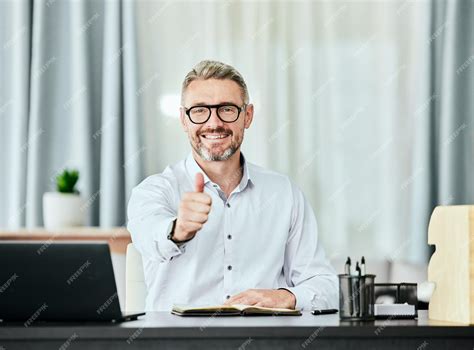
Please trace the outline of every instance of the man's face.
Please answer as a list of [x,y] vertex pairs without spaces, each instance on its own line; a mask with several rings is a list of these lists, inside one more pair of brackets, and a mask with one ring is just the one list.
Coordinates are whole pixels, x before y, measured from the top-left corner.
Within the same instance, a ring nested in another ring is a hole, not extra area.
[[[235,122],[229,123],[223,121],[218,118],[216,109],[212,107],[210,119],[205,124],[193,124],[185,112],[185,108],[181,108],[180,115],[181,122],[184,130],[188,135],[191,145],[194,150],[203,160],[210,161],[221,161],[229,159],[240,147],[243,140],[244,130],[250,126],[253,116],[253,105],[248,105],[246,108],[241,110],[239,117]],[[207,79],[209,80],[196,80],[190,83],[184,95],[184,107],[188,109],[197,105],[213,105],[232,104],[242,108],[244,102],[242,96],[242,92],[238,84],[231,80]]]

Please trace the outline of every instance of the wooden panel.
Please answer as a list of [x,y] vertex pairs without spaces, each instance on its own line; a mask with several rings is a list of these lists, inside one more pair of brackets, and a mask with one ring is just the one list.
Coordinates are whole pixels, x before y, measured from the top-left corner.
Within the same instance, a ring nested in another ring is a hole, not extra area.
[[448,206],[435,208],[430,221],[428,232],[428,243],[434,245],[436,250],[430,260],[428,268],[428,280],[435,283],[436,287],[429,304],[429,318],[448,322],[474,323],[474,228],[474,206]]
[[108,241],[112,253],[121,254],[126,254],[127,245],[132,242],[131,241],[130,233],[123,227],[104,228],[92,227],[76,227],[72,228],[53,230],[47,230],[43,228],[24,229],[12,230],[0,230],[0,240],[20,240],[43,241],[53,242],[54,241]]

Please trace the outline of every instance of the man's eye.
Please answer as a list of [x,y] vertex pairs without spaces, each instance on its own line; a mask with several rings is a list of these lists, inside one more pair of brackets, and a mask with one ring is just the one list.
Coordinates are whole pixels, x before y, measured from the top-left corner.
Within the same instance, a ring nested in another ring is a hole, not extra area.
[[231,106],[226,106],[222,108],[224,112],[229,113],[234,112],[235,109]]
[[204,113],[206,109],[204,108],[193,108],[192,111],[192,113]]

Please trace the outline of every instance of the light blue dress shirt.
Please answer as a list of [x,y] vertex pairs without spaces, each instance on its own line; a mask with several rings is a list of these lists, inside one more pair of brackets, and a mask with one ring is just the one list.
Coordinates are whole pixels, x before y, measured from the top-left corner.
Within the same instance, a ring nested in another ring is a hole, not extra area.
[[[331,266],[318,239],[317,223],[312,208],[300,189],[286,176],[249,163],[242,155],[243,175],[239,184],[227,198],[222,190],[206,176],[190,153],[186,159],[168,167],[160,174],[150,176],[133,190],[128,207],[128,227],[134,244],[142,256],[147,290],[146,311],[170,311],[173,304],[210,305],[222,304],[231,296],[248,289],[271,289],[284,288],[290,290],[296,297],[296,307],[301,309],[324,308],[338,308],[338,285],[336,273]],[[179,246],[167,239],[177,212],[183,192],[193,192],[196,172],[203,172],[205,183],[204,191],[213,198],[208,220],[192,240]]]

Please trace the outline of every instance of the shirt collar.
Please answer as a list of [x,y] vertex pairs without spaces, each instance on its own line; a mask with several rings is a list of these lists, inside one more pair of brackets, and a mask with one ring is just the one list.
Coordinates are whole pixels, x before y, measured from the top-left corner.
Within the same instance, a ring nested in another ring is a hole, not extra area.
[[[186,170],[188,174],[191,178],[193,184],[196,174],[199,172],[203,174],[205,186],[208,182],[212,182],[204,171],[199,165],[194,158],[192,152],[190,152],[186,159],[185,164]],[[243,166],[243,175],[241,180],[238,186],[239,187],[239,191],[243,191],[247,186],[249,182],[253,184],[247,162],[243,154],[241,153],[240,161]]]

